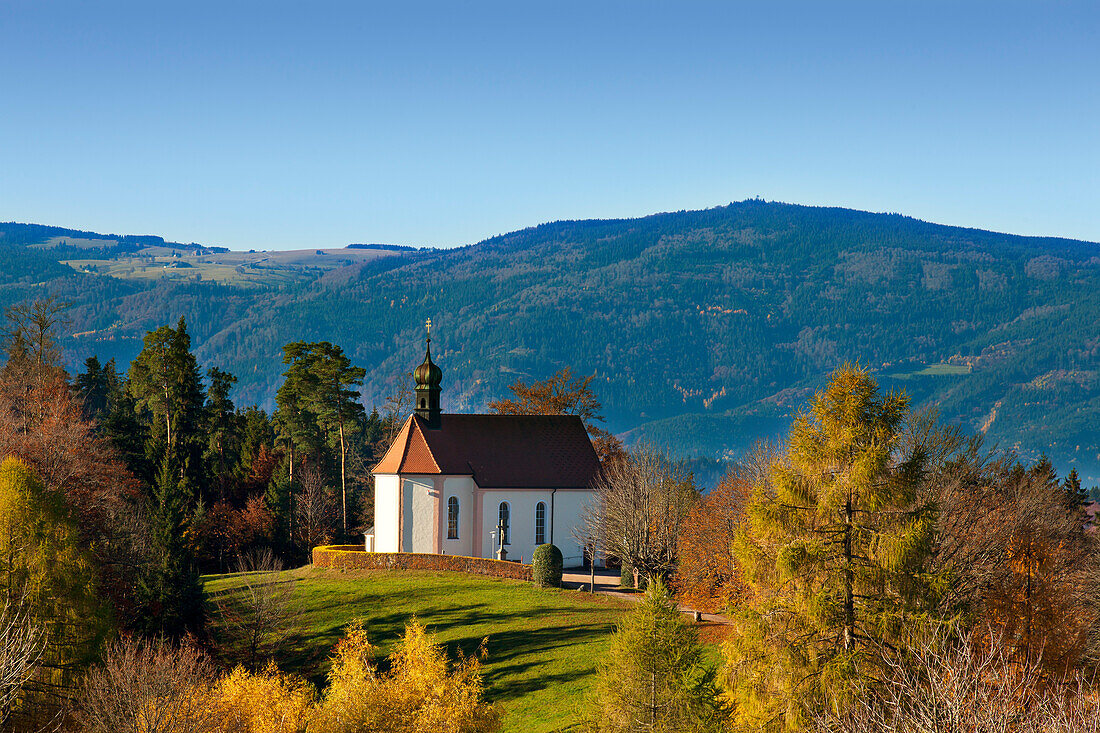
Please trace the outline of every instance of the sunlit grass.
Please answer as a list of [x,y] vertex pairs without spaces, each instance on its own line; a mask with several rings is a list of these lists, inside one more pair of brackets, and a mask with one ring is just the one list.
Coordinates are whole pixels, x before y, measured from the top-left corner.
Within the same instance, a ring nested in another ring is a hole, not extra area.
[[[383,654],[389,653],[413,615],[444,643],[452,653],[475,654],[484,639],[488,639],[483,671],[487,697],[505,708],[505,730],[529,733],[570,730],[580,722],[582,707],[599,660],[609,643],[613,626],[632,603],[604,596],[593,597],[583,592],[537,589],[529,583],[455,573],[420,571],[333,571],[305,568],[283,572],[282,578],[296,583],[295,599],[302,613],[298,631],[277,661],[283,670],[299,673],[321,686],[328,668],[328,655],[346,626],[355,618],[363,618],[371,640]],[[232,575],[206,577],[206,591],[212,595],[230,591],[241,582]],[[212,620],[212,634],[218,639],[216,616]]]

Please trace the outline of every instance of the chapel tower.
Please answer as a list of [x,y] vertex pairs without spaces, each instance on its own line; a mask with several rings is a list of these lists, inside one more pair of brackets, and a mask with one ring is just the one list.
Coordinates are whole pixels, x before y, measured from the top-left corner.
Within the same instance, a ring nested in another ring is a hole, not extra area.
[[438,430],[441,426],[440,387],[442,376],[441,369],[432,362],[430,350],[430,332],[431,322],[429,318],[426,323],[427,333],[427,345],[425,359],[414,371],[415,388],[416,414],[425,420],[429,429]]

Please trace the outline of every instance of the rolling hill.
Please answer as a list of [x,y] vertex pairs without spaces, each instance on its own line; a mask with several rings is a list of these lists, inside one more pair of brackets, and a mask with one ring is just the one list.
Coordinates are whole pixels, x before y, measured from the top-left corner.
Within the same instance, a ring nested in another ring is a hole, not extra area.
[[[166,268],[156,257],[193,260],[192,268],[237,267],[256,259],[204,247],[0,223],[1,304],[5,305],[49,291],[73,303],[67,349],[74,363],[93,353],[127,363],[138,352],[144,331],[186,315],[200,361],[238,374],[237,402],[270,405],[281,374],[280,347],[288,341],[325,339],[341,344],[367,372],[364,402],[379,405],[422,356],[422,322],[432,317],[436,360],[444,370],[444,410],[480,409],[518,378],[539,379],[566,365],[593,375],[611,428],[633,441],[660,443],[691,455],[734,456],[755,438],[782,433],[792,414],[837,365],[847,360],[862,362],[888,388],[904,388],[919,407],[936,407],[943,417],[1031,459],[1047,453],[1063,471],[1074,465],[1093,482],[1100,476],[1100,245],[1064,239],[1025,237],[938,225],[903,216],[749,200],[710,210],[661,214],[637,219],[554,222],[452,250],[369,248],[326,250],[257,278],[180,275],[189,268]],[[143,257],[158,277],[141,276],[121,262]],[[116,243],[92,248],[94,239]]]

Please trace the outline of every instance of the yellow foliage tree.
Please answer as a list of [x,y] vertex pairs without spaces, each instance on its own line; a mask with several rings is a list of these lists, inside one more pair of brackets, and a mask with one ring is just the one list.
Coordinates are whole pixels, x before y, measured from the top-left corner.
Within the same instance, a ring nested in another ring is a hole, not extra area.
[[45,632],[46,644],[39,669],[26,686],[12,718],[29,730],[40,717],[48,716],[74,694],[78,679],[97,653],[110,627],[108,611],[97,596],[92,556],[80,545],[77,525],[69,515],[62,497],[46,489],[27,464],[17,458],[6,458],[0,466],[0,604],[17,609]]
[[220,730],[226,733],[302,733],[310,721],[316,696],[314,687],[299,677],[281,672],[271,663],[263,672],[254,674],[239,666],[217,683],[211,697],[211,706]]
[[380,673],[374,662],[374,650],[360,621],[354,622],[335,650],[329,679],[330,685],[317,709],[317,718],[309,730],[321,733],[489,733],[500,730],[500,715],[497,709],[484,701],[479,661],[473,657],[461,657],[455,665],[449,661],[443,647],[433,641],[422,626],[414,620],[407,625],[404,637],[397,651],[390,656],[390,672]]

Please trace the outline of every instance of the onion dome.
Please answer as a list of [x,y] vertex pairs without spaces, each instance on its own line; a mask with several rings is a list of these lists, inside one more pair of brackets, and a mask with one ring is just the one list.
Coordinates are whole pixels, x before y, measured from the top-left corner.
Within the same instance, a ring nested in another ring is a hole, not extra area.
[[415,368],[413,374],[417,389],[427,388],[430,389],[438,389],[441,383],[442,377],[441,369],[432,361],[430,351],[430,337],[427,344],[427,349],[424,361],[420,365]]

